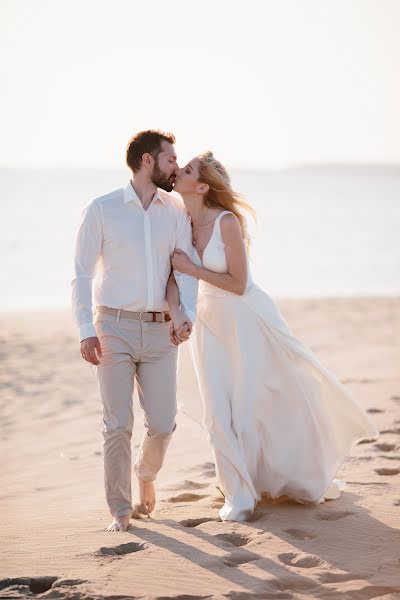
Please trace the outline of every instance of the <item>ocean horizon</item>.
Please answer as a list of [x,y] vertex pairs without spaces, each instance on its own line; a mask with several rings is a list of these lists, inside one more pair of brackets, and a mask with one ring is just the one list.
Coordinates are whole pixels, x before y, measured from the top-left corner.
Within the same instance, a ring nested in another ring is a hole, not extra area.
[[[273,297],[306,298],[356,296],[392,296],[400,294],[400,165],[313,165],[274,171],[231,170],[233,186],[250,201],[257,213],[257,225],[249,218],[249,230],[252,238],[250,261],[253,278]],[[1,228],[0,243],[0,263],[2,276],[0,312],[68,308],[70,304],[70,287],[75,239],[83,208],[93,199],[125,185],[129,178],[129,170],[61,169],[0,169]]]

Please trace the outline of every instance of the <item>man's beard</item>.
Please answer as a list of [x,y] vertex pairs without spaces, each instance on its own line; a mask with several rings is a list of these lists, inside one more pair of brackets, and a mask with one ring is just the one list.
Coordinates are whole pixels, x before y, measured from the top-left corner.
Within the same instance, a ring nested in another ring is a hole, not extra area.
[[158,165],[158,161],[156,161],[151,178],[152,183],[157,187],[169,192],[173,190],[173,184],[175,180],[175,174],[168,176],[160,170]]

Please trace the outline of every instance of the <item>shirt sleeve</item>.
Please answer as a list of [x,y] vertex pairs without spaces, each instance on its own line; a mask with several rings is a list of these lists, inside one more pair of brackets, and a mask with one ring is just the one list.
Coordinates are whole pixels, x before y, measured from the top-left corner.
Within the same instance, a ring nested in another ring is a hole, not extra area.
[[95,200],[84,209],[76,240],[74,266],[74,275],[71,282],[72,290],[72,307],[74,319],[79,329],[79,339],[81,341],[89,337],[95,337],[97,336],[93,323],[92,300],[92,281],[95,275],[96,266],[101,253],[102,241],[102,221],[101,208]]
[[[180,272],[174,269],[174,274],[180,294],[180,303],[183,311],[193,324],[196,317],[196,309],[198,290],[198,279]],[[186,253],[194,261],[194,251],[192,241],[192,233],[190,219],[185,210],[179,210],[176,243],[176,249],[179,249]]]

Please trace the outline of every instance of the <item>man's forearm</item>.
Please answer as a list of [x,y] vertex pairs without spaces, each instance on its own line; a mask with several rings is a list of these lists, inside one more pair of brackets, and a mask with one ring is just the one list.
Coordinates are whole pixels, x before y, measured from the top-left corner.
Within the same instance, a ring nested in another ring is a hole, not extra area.
[[178,287],[174,276],[171,272],[167,285],[167,291],[166,293],[168,306],[171,313],[176,313],[180,308],[180,299]]

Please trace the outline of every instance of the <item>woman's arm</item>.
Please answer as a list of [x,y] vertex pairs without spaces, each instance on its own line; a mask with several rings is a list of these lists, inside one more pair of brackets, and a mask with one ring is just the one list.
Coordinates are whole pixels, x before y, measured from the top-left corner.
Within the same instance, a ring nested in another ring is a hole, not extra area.
[[188,256],[182,252],[178,250],[174,253],[172,260],[173,267],[192,276],[205,281],[210,284],[227,291],[240,295],[244,293],[246,289],[248,275],[246,250],[239,221],[235,215],[231,213],[222,217],[220,222],[221,230],[221,235],[225,245],[225,249],[228,267],[228,273],[217,273],[198,266],[192,262]]

